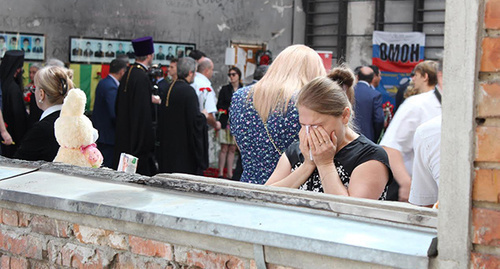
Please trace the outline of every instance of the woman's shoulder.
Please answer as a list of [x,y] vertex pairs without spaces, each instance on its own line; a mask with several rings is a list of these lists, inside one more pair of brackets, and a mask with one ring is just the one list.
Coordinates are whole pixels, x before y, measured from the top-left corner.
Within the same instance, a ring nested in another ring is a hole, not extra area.
[[224,85],[223,84],[222,89],[232,89],[232,85],[230,82],[229,84]]
[[47,123],[52,123],[59,118],[61,110],[56,110],[58,111],[54,111],[41,120],[40,122]]
[[232,98],[231,105],[232,107],[236,106],[240,106],[246,103],[250,103],[250,99],[249,97],[251,86],[247,86],[237,90],[237,91],[233,93]]
[[[247,97],[249,93],[251,88],[252,88],[252,85],[248,86],[245,86],[241,88],[234,92],[233,97],[234,99],[235,97],[238,98]],[[226,86],[228,86],[227,84]]]
[[357,149],[358,150],[362,150],[362,149],[375,151],[376,152],[385,152],[385,150],[379,145],[375,143],[362,134],[360,134],[359,137],[354,140],[352,144],[353,144],[353,148]]
[[349,150],[345,152],[351,156],[355,156],[359,163],[362,163],[371,160],[377,160],[383,163],[388,165],[388,156],[385,150],[380,145],[376,144],[364,136],[365,135],[360,134],[360,135],[352,144],[349,148]]
[[60,113],[60,111],[56,111],[47,116],[41,120],[37,122],[33,125],[32,130],[35,130],[35,133],[40,132],[53,130],[55,122],[59,117]]
[[232,89],[232,85],[230,84],[225,84],[227,85],[223,85],[220,90],[219,94],[228,92],[228,91]]
[[[60,114],[60,111],[55,111],[33,125],[32,127],[26,134],[23,141],[23,145],[27,141],[31,148],[35,144],[39,145],[40,148],[48,147],[52,145],[52,140],[57,144],[55,137],[54,128],[55,121],[56,121]],[[33,143],[36,141],[42,141],[40,142]]]

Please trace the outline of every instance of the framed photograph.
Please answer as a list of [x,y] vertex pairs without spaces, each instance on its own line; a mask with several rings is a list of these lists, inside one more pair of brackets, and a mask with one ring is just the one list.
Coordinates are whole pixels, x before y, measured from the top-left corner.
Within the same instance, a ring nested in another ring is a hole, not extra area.
[[22,33],[8,32],[0,32],[0,57],[3,57],[7,50],[23,50],[25,53],[25,61],[45,61],[45,36],[42,34]]
[[[131,40],[110,39],[106,39],[79,37],[70,37],[70,43],[69,58],[71,63],[80,63],[95,64],[110,63],[112,60],[121,55],[126,55],[126,56],[131,64],[135,61],[135,55]],[[162,42],[154,42],[154,47],[155,51],[154,55],[153,64],[160,64],[166,66],[170,65],[170,60],[176,57],[183,57],[195,49],[196,45],[192,43]]]

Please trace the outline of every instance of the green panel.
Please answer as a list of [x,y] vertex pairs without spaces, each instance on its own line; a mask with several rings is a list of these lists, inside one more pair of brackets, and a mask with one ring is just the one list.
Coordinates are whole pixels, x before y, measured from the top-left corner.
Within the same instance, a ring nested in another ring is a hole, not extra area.
[[86,110],[87,111],[90,109],[91,93],[92,65],[87,65],[82,64],[80,67],[80,87],[85,93],[87,97]]

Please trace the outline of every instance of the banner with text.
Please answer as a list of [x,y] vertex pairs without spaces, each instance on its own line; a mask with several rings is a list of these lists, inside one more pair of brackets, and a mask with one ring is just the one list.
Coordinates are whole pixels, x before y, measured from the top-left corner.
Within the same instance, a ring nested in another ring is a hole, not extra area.
[[373,54],[372,63],[380,69],[382,76],[381,82],[377,90],[381,92],[383,96],[383,100],[384,104],[389,101],[393,106],[395,103],[395,96],[399,85],[406,82],[415,66],[420,62],[424,60],[425,38],[425,34],[418,32],[390,32],[374,31],[373,36]]

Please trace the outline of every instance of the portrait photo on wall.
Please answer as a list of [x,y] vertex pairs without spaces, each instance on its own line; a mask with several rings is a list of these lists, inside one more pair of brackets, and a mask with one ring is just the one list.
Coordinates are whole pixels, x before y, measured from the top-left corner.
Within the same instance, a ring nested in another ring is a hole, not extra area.
[[[70,37],[70,43],[69,58],[71,63],[100,63],[110,63],[112,60],[121,55],[125,55],[132,64],[135,60],[135,55],[131,40],[110,39],[78,37]],[[189,43],[165,42],[154,42],[154,47],[155,51],[154,55],[153,64],[170,65],[170,60],[181,55],[187,55],[185,50],[189,48],[191,52],[196,47],[195,44]]]
[[[163,42],[154,42],[155,56],[152,64],[160,64],[164,66],[168,66],[171,60],[175,58],[180,58],[188,55],[196,46],[195,44],[191,43],[185,43]],[[189,47],[189,51],[187,50]]]
[[24,60],[35,61],[45,61],[45,36],[42,34],[20,33],[8,32],[4,32],[0,31],[0,58],[2,58],[7,50],[21,50],[25,52]]

